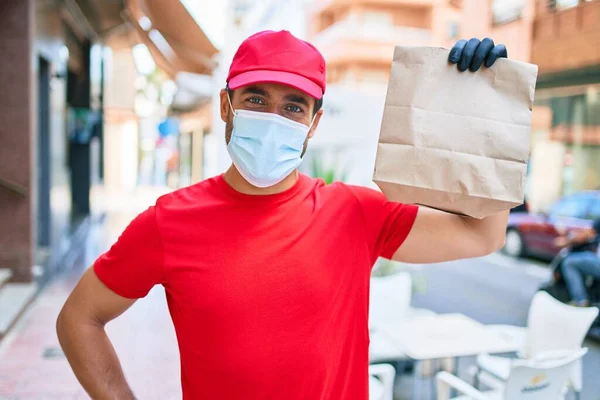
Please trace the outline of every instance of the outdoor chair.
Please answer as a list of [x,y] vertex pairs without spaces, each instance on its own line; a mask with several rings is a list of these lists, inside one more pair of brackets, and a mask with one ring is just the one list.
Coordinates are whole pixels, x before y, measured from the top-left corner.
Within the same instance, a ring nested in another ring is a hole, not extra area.
[[[587,351],[587,347],[577,350],[565,350],[543,353],[532,359],[526,360],[517,360],[510,366],[508,376],[504,383],[488,391],[482,392],[459,378],[445,371],[438,373],[436,377],[438,400],[513,400],[517,399],[528,400],[560,400],[564,399],[574,365],[580,362],[583,356]],[[460,393],[460,397],[449,397],[452,389]]]
[[[594,307],[586,308],[569,306],[555,299],[546,292],[540,291],[534,297],[531,304],[528,317],[528,324],[526,328],[507,326],[491,326],[490,329],[494,329],[500,334],[511,335],[514,339],[522,341],[522,349],[517,355],[522,359],[531,359],[544,352],[561,349],[566,350],[576,350],[581,348],[584,339],[591,325],[598,315],[598,309]],[[512,364],[517,360],[505,357],[486,355],[477,357],[476,367],[473,371],[475,378],[475,386],[482,382],[492,386],[508,379]],[[578,399],[582,388],[582,365],[578,360],[574,365],[571,372],[570,383]]]
[[394,383],[396,372],[393,366],[389,364],[377,364],[369,366],[369,400],[393,400],[393,395]]

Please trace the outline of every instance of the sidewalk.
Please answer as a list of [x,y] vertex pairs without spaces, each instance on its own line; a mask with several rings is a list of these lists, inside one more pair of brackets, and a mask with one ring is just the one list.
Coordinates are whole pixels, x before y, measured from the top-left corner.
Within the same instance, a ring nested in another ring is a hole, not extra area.
[[[149,188],[141,188],[132,193],[107,194],[98,188],[94,194],[95,212],[106,211],[106,217],[103,221],[94,223],[73,268],[57,278],[45,288],[18,323],[0,344],[0,400],[50,400],[83,399],[89,398],[78,383],[60,349],[55,331],[56,318],[65,300],[83,272],[104,251],[110,246],[133,217],[155,201],[156,197],[165,191]],[[157,287],[146,298],[139,301],[121,317],[107,326],[107,331],[119,355],[127,378],[137,396],[141,399],[181,399],[179,375],[179,359],[176,340],[162,288]]]

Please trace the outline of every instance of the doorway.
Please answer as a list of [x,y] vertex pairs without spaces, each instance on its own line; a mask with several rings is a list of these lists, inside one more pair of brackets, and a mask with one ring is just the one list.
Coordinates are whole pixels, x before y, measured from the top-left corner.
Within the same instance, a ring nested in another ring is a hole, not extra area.
[[38,188],[37,215],[37,243],[39,248],[48,248],[50,245],[51,235],[50,231],[51,223],[51,210],[50,199],[51,177],[50,152],[50,69],[48,61],[40,57],[38,63],[38,112],[37,165]]

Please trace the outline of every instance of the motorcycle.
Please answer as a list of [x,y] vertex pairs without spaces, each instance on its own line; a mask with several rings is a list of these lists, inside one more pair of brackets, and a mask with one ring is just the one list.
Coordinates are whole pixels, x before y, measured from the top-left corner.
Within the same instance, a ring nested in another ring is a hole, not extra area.
[[[584,251],[595,251],[595,243],[590,242],[576,246],[563,248],[554,258],[549,265],[552,272],[551,280],[539,288],[539,290],[545,291],[559,301],[567,304],[572,300],[567,288],[566,283],[562,274],[561,269],[563,261],[572,253]],[[586,284],[590,302],[592,306],[600,307],[600,280],[589,276],[586,280]],[[591,327],[588,336],[600,341],[600,315],[594,322]]]

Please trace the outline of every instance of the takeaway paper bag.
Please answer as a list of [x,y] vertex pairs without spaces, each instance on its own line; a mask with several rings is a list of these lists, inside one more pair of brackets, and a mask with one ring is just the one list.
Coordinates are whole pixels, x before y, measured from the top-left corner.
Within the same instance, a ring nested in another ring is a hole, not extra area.
[[483,68],[475,73],[460,73],[455,66],[448,62],[449,51],[441,48],[419,47],[396,47],[394,54],[379,140],[373,180],[390,200],[406,203],[418,204],[459,214],[480,218],[522,204],[524,197],[524,183],[529,150],[531,118],[537,70],[535,65],[500,58],[491,68]]

